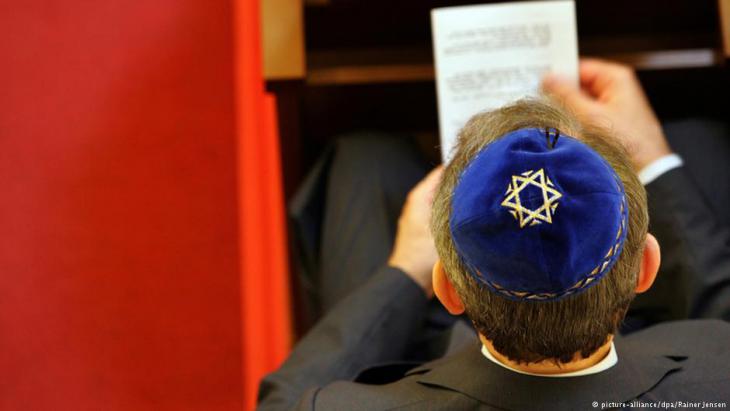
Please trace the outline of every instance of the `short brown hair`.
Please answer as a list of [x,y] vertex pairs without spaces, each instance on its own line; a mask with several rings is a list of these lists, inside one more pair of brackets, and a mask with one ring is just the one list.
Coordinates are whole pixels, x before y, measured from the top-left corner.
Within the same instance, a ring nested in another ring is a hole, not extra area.
[[[585,358],[605,344],[609,335],[616,332],[632,300],[648,225],[646,194],[630,164],[626,151],[620,146],[610,130],[579,122],[570,112],[545,98],[520,101],[497,110],[474,115],[460,132],[452,160],[446,167],[434,200],[432,219],[432,229],[439,256],[450,280],[464,303],[467,314],[479,332],[491,342],[496,350],[513,361],[527,363],[553,359],[559,362],[570,362],[578,352]],[[623,182],[629,209],[629,228],[623,249],[613,268],[594,286],[579,294],[554,301],[513,301],[492,292],[469,275],[455,249],[450,230],[451,204],[452,194],[461,173],[479,151],[505,134],[526,127],[553,128],[564,134],[580,139],[607,160]]]

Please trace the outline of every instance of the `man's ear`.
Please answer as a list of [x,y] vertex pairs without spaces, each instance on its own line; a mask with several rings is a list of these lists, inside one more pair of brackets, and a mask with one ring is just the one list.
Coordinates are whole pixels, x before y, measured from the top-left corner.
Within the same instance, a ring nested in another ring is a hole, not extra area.
[[651,234],[647,233],[646,239],[636,286],[635,291],[638,294],[647,291],[652,285],[657,275],[661,259],[661,254],[659,245],[655,237]]
[[465,310],[463,303],[447,276],[440,259],[435,262],[432,272],[433,288],[436,296],[449,313],[453,315],[461,315]]

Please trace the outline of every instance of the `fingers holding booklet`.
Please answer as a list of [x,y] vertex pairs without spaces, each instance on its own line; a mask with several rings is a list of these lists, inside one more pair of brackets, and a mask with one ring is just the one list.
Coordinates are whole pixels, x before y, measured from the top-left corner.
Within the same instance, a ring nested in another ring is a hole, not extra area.
[[636,171],[640,171],[659,159],[672,153],[657,118],[634,72],[629,66],[591,58],[581,59],[579,71],[580,87],[575,86],[574,82],[551,73],[545,77],[542,85],[543,91],[558,99],[579,117],[582,121],[613,129],[630,154],[632,163]]

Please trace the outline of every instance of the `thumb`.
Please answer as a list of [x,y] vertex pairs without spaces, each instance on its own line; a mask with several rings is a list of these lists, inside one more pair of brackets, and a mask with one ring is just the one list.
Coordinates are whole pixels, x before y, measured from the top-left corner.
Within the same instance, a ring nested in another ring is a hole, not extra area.
[[541,87],[543,92],[552,98],[556,99],[561,102],[569,108],[579,113],[584,113],[591,110],[596,103],[579,88],[568,79],[554,74],[548,74],[543,79]]

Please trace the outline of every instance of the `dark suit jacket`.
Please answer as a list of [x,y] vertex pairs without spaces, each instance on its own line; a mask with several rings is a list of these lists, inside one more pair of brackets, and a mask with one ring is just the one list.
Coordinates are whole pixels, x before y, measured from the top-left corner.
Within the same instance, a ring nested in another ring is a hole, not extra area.
[[[383,267],[366,283],[329,312],[298,345],[284,365],[276,372],[266,377],[261,384],[259,410],[306,409],[342,410],[414,409],[592,409],[595,400],[598,409],[611,403],[633,401],[730,402],[730,324],[717,320],[699,320],[664,323],[616,340],[618,363],[610,369],[590,376],[563,378],[533,377],[512,372],[494,364],[481,355],[477,339],[455,354],[421,365],[403,362],[410,335],[422,322],[428,301],[420,287],[395,268]],[[711,219],[698,196],[682,195],[666,202],[664,233],[665,241],[673,236],[682,240],[671,247],[671,252],[684,254],[673,261],[682,276],[698,275],[697,269],[709,269],[709,276],[691,280],[699,288],[687,304],[697,315],[729,315],[730,302],[727,298],[730,273],[712,267],[727,268],[727,242],[715,243],[698,237],[707,235],[719,242],[726,233],[718,226],[713,234],[703,219]],[[682,170],[674,170],[650,185],[649,192],[658,187],[671,193],[685,189],[694,190]],[[697,233],[677,234],[676,230],[697,230]],[[709,251],[696,246],[692,241],[699,241]]]
[[[684,168],[677,168],[666,173],[647,186],[650,221],[649,231],[656,236],[662,250],[662,274],[647,295],[663,296],[662,304],[652,304],[674,314],[659,314],[656,319],[673,318],[719,318],[730,322],[730,231],[727,226],[722,225],[694,180]],[[690,292],[676,293],[677,289]]]

